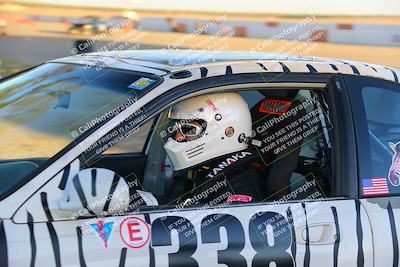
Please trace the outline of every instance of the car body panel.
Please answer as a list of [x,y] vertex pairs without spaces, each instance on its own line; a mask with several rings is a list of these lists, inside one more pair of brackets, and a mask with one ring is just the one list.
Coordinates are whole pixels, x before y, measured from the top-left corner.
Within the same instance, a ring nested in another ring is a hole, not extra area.
[[[320,262],[330,262],[329,266],[348,266],[355,262],[368,266],[373,266],[373,254],[371,229],[365,211],[358,201],[350,200],[337,200],[335,201],[292,203],[273,205],[258,204],[249,206],[179,211],[169,210],[152,212],[148,214],[129,214],[109,219],[116,224],[128,218],[138,218],[146,222],[151,228],[151,241],[139,249],[126,248],[120,235],[124,228],[114,227],[106,250],[96,234],[85,221],[97,224],[97,220],[82,220],[19,224],[6,221],[4,224],[9,252],[8,258],[11,263],[29,263],[33,261],[37,264],[46,263],[51,267],[61,261],[62,266],[75,266],[80,264],[116,266],[121,260],[127,265],[134,263],[139,266],[197,266],[207,266],[223,263],[235,262],[241,266],[261,266],[273,260],[286,266],[320,266]],[[25,247],[26,254],[15,253]],[[35,250],[27,245],[35,243]],[[8,234],[18,231],[18,235]],[[29,217],[29,211],[23,211]],[[186,249],[179,252],[179,248]],[[28,205],[27,210],[33,207]],[[337,243],[340,237],[340,245]],[[223,255],[229,253],[229,257]]]
[[[207,79],[229,78],[234,75],[256,74],[265,79],[265,83],[277,84],[286,78],[274,80],[273,75],[280,77],[284,74],[298,74],[303,80],[320,75],[329,84],[334,82],[328,74],[342,74],[373,77],[398,83],[399,70],[367,64],[315,58],[299,58],[293,59],[283,56],[251,56],[227,54],[208,63],[191,61],[192,65],[177,66],[169,61],[180,52],[170,53],[158,60],[151,61],[152,51],[136,57],[134,52],[113,52],[98,54],[79,55],[52,61],[73,64],[131,70],[158,76],[162,79],[156,88],[143,92],[134,104],[84,136],[20,188],[0,202],[0,240],[0,263],[4,266],[48,265],[55,266],[129,265],[152,266],[208,266],[226,263],[241,266],[264,266],[272,261],[288,266],[319,266],[323,262],[330,266],[348,266],[354,264],[361,266],[393,266],[399,260],[396,251],[385,248],[384,244],[391,240],[394,249],[400,227],[396,217],[399,207],[386,199],[381,201],[359,200],[350,197],[338,199],[333,198],[318,202],[293,202],[274,204],[261,204],[192,210],[152,209],[138,213],[124,214],[110,219],[115,225],[129,218],[142,222],[149,227],[148,240],[141,248],[133,249],[125,244],[121,235],[125,228],[113,227],[106,248],[91,224],[99,224],[99,219],[67,218],[63,212],[57,213],[57,200],[62,197],[65,189],[80,169],[79,156],[96,141],[135,112],[156,100],[180,90],[183,86]],[[190,75],[178,79],[173,75],[183,71],[190,71]],[[335,85],[335,90],[344,90],[345,86],[337,80],[339,86]],[[197,92],[188,90],[180,99],[187,97]],[[200,90],[206,91],[215,90],[212,84]],[[171,97],[164,101],[169,104],[175,100]],[[317,82],[309,79],[310,87]],[[275,237],[275,229],[281,230]],[[342,179],[343,174],[337,174]]]
[[[127,51],[92,53],[81,56],[73,56],[54,60],[57,62],[68,62],[77,64],[84,59],[95,58],[103,60],[109,58],[113,59],[119,64],[125,61],[136,60],[130,64],[135,65],[135,64],[144,66],[155,67],[154,64],[158,64],[158,66],[170,71],[193,70],[203,67],[208,68],[215,66],[222,74],[224,67],[234,65],[240,65],[235,73],[249,72],[254,69],[256,71],[261,73],[268,72],[279,72],[316,73],[336,73],[367,76],[379,78],[392,81],[399,82],[400,70],[393,68],[359,62],[313,57],[300,57],[280,55],[265,53],[256,53],[224,52],[220,51],[214,52],[204,51],[180,50],[176,51],[172,50],[166,51],[149,50],[147,51]],[[117,66],[123,68],[122,64]],[[124,67],[130,69],[128,65]]]

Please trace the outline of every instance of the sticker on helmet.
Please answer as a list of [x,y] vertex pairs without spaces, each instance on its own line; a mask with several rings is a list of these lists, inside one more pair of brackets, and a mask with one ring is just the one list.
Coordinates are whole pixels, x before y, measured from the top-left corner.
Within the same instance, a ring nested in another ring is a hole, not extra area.
[[218,110],[217,109],[213,102],[209,99],[207,100],[206,101],[206,102],[208,105],[214,112]]
[[136,90],[143,90],[155,82],[157,80],[149,79],[151,78],[142,77],[133,83],[128,86],[128,88]]
[[125,219],[120,226],[120,235],[122,240],[129,248],[136,249],[140,249],[144,247],[148,242],[150,238],[150,229],[147,223],[141,219],[135,217],[131,217]]
[[227,127],[225,130],[225,135],[228,137],[232,137],[234,134],[234,128],[232,127]]
[[292,102],[282,100],[270,99],[266,99],[264,100],[263,100],[259,108],[259,112],[270,114],[279,115],[279,116],[284,114],[289,108],[292,104]]
[[397,144],[390,142],[389,145],[390,146],[394,153],[388,175],[389,182],[394,186],[396,187],[400,186],[400,142],[396,143]]
[[114,227],[114,222],[110,222],[104,223],[104,221],[99,221],[99,222],[95,224],[91,224],[92,229],[94,230],[97,235],[104,245],[105,248],[109,247],[108,246],[108,242],[110,238],[112,231]]

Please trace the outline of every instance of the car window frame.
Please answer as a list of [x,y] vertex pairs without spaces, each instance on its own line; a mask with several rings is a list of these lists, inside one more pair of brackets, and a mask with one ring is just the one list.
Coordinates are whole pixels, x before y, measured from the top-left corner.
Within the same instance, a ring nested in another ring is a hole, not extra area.
[[[167,106],[193,96],[210,92],[214,92],[215,89],[221,87],[232,87],[233,89],[250,87],[253,91],[255,89],[254,85],[262,85],[266,87],[279,89],[288,84],[301,84],[302,86],[297,85],[296,89],[302,88],[306,89],[310,89],[314,88],[313,84],[324,84],[325,90],[331,91],[327,85],[333,82],[332,78],[338,76],[337,74],[315,73],[263,73],[257,72],[255,73],[245,73],[233,75],[226,75],[210,77],[187,82],[173,87],[143,106],[139,107],[145,109],[149,116],[138,124],[138,126],[142,125],[159,113],[167,109]],[[27,198],[21,204],[13,213],[13,217],[23,205],[43,187],[63,170],[67,166],[82,156],[82,152],[78,157],[72,158],[67,162],[63,163],[63,167],[57,171],[57,174],[51,177],[36,190]],[[341,199],[353,199],[353,196],[333,196],[328,200]],[[335,160],[335,169],[342,169]],[[89,137],[94,132],[94,128],[90,133],[85,137]],[[256,204],[262,205],[269,202],[265,202]],[[111,133],[118,125],[110,130]],[[78,146],[78,141],[73,147]],[[64,149],[64,154],[69,150]],[[342,175],[338,178],[342,180]],[[149,209],[154,211],[154,207]],[[63,157],[62,153],[59,157]],[[79,137],[84,138],[83,135]]]
[[124,152],[126,153],[121,152],[115,153],[105,154],[108,156],[120,156],[127,155],[125,156],[134,155],[147,155],[147,148],[154,131],[158,119],[157,115],[152,122],[148,133],[146,137],[146,139],[142,147],[141,151],[129,152]]
[[[362,90],[366,87],[374,87],[392,91],[398,90],[400,95],[400,83],[395,82],[372,77],[356,77],[349,75],[343,75],[347,88],[348,88],[354,122],[354,131],[356,136],[357,156],[357,174],[358,180],[357,187],[359,192],[357,197],[360,199],[370,199],[382,196],[372,196],[364,197],[360,189],[361,187],[361,181],[365,171],[362,167],[361,161],[369,158],[371,154],[371,149],[370,142],[364,140],[369,140],[368,135],[368,125],[366,117],[364,102],[362,96]],[[389,193],[386,197],[393,197],[400,196],[400,194],[393,194]],[[356,115],[358,119],[354,119]]]
[[358,169],[357,160],[356,139],[354,129],[354,120],[349,97],[348,88],[344,79],[343,74],[336,74],[331,77],[328,89],[328,100],[331,105],[331,115],[333,125],[340,125],[340,129],[336,128],[333,139],[336,144],[332,147],[337,164],[335,164],[335,170],[333,174],[335,180],[335,188],[333,188],[333,194],[337,197],[349,199],[358,199]]
[[[274,90],[282,90],[291,89],[282,85],[276,86],[277,87],[263,88],[236,88],[232,90],[230,89],[226,91],[222,90],[220,91],[222,92],[226,92],[231,91],[236,92],[251,91]],[[310,90],[321,91],[327,91],[327,98],[326,100],[330,99],[329,94],[330,89],[327,87],[323,89],[319,88],[312,88],[308,87],[304,84],[303,87],[297,87],[293,88],[293,90],[300,89],[298,90],[312,91]],[[336,157],[334,158],[333,156],[334,152],[333,148],[331,152],[332,159],[331,159],[333,164],[330,166],[332,177],[333,177],[335,173],[337,168],[333,162],[336,161]],[[338,199],[342,197],[338,196],[335,196],[333,193],[335,184],[333,184],[331,190],[331,196],[327,197],[327,198],[331,199],[336,198]],[[275,200],[265,200],[255,204],[258,204],[263,203],[267,204],[272,202]],[[168,106],[162,111],[158,114],[159,118],[161,118],[161,115],[171,106]],[[244,205],[253,205],[256,203],[241,203],[243,204],[239,204],[239,206]],[[334,131],[332,128],[332,133],[329,133],[329,135],[333,140],[334,136]],[[156,132],[154,131],[153,131],[151,140],[156,137],[155,136]],[[168,209],[168,205],[163,205],[163,210]],[[296,200],[291,200],[295,202],[301,201],[301,199],[300,199]],[[333,104],[329,103],[330,107],[330,109]],[[157,125],[161,124],[158,120]],[[213,90],[215,89],[217,88],[213,88]],[[235,205],[237,204],[233,204],[231,205]],[[200,93],[203,94],[205,93]]]

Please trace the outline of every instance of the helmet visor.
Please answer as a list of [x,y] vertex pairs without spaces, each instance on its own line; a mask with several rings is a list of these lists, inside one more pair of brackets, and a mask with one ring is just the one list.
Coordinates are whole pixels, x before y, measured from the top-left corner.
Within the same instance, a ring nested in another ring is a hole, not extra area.
[[207,123],[203,120],[171,120],[170,123],[169,129],[173,129],[169,131],[170,135],[168,136],[178,142],[186,142],[198,139],[199,138],[203,135],[206,129]]

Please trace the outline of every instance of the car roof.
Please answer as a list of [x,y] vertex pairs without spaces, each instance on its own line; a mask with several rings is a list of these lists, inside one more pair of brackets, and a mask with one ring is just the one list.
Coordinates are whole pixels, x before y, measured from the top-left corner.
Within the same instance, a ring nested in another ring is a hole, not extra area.
[[[304,57],[297,56],[278,54],[255,52],[225,51],[191,50],[161,49],[159,50],[130,50],[99,52],[80,54],[51,61],[52,62],[63,62],[79,64],[101,65],[108,62],[112,61],[112,64],[107,64],[111,67],[133,70],[137,70],[151,73],[157,75],[164,75],[176,72],[198,68],[220,68],[224,69],[228,66],[235,66],[236,71],[232,73],[261,72],[285,72],[308,73],[339,73],[374,77],[392,81],[399,82],[400,71],[399,69],[373,64],[329,58],[302,56]],[[248,69],[246,72],[246,65]]]

